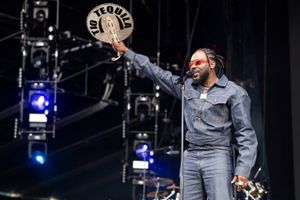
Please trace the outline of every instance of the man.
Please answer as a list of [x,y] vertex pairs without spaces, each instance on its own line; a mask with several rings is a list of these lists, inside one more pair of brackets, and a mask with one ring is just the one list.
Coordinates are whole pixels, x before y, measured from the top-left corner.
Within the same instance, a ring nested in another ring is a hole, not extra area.
[[[232,184],[235,183],[238,187],[239,191],[247,186],[249,174],[256,160],[257,146],[257,141],[255,132],[251,124],[250,113],[250,100],[247,93],[243,88],[228,80],[226,76],[222,74],[224,65],[221,56],[216,55],[214,51],[210,49],[198,49],[192,56],[189,65],[190,69],[187,74],[191,76],[184,81],[185,87],[184,93],[185,105],[184,115],[187,128],[186,139],[189,143],[188,149],[184,152],[184,165],[183,169],[184,189],[184,194],[183,196],[185,200],[232,200]],[[146,76],[157,84],[165,91],[180,99],[182,94],[180,85],[177,83],[178,77],[150,62],[148,57],[136,53],[126,47],[123,42],[114,42],[112,45],[114,49],[123,54],[125,58],[132,63],[135,68],[141,70]],[[237,143],[238,149],[238,155],[236,161],[236,166],[233,170],[232,145],[233,140]]]

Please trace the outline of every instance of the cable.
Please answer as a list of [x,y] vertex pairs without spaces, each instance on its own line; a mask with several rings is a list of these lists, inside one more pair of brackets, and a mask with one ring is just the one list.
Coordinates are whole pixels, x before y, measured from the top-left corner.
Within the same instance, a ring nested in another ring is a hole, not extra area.
[[191,48],[191,46],[195,30],[198,19],[199,12],[200,8],[200,5],[201,1],[199,0],[198,3],[195,17],[194,18],[194,19],[191,35],[190,35],[187,47],[187,51],[184,61],[181,76],[185,75],[184,74],[184,69],[185,71],[187,61],[190,54]]
[[108,63],[111,59],[112,58],[108,58],[102,61],[98,62],[95,64],[91,66],[86,69],[82,70],[67,77],[61,80],[60,83],[64,82],[81,74],[85,72],[95,68],[103,64]]

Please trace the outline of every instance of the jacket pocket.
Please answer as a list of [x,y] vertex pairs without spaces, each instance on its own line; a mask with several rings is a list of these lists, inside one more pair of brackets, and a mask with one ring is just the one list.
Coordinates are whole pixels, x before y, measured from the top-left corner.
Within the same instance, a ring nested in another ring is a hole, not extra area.
[[188,115],[190,119],[194,119],[194,117],[197,109],[198,111],[200,107],[199,96],[200,98],[200,93],[198,91],[189,89],[190,90],[186,90],[184,94],[185,100],[185,109],[184,113],[187,117]]
[[230,116],[230,114],[229,109],[227,105],[228,97],[224,96],[208,95],[203,107],[202,111],[200,116],[202,120],[206,123],[215,127],[222,127],[225,122],[229,120]]
[[189,89],[187,90],[186,90],[184,95],[186,100],[197,99],[199,99],[200,95],[200,93],[199,92],[194,90]]

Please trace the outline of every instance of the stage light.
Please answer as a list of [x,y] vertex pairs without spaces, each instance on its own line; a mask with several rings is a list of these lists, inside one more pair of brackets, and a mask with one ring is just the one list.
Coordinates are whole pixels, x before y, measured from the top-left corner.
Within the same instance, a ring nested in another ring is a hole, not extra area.
[[154,156],[154,151],[152,149],[149,153],[150,156]]
[[48,40],[51,41],[55,40],[54,39],[54,35],[50,34],[48,36]]
[[44,0],[34,0],[33,18],[34,19],[35,19],[40,23],[45,21],[45,19],[48,19],[49,13],[48,6],[47,8],[48,4],[48,1]]
[[156,92],[155,95],[156,98],[159,98],[160,97],[160,93],[158,92]]
[[39,93],[35,93],[31,95],[30,103],[33,109],[40,111],[44,111],[45,109],[49,104],[48,98],[45,93],[41,93],[37,92]]
[[50,91],[47,87],[47,85],[42,82],[36,82],[32,84],[31,83],[30,88],[28,94],[28,100],[30,111],[34,112],[47,114],[48,111],[47,110],[50,104]]
[[31,48],[31,62],[34,68],[40,69],[46,67],[49,61],[49,47],[38,47],[36,46]]
[[135,169],[149,169],[149,163],[148,161],[134,160],[133,160],[132,164],[132,168]]
[[140,122],[144,122],[151,114],[151,103],[152,99],[150,97],[146,96],[138,96],[135,100],[135,114],[138,118]]
[[44,7],[48,5],[48,0],[34,0],[33,4],[34,2],[34,6],[39,7]]
[[25,114],[27,117],[24,122],[28,122],[28,127],[31,128],[44,128],[48,126],[46,125],[51,123],[51,120],[50,120],[53,115],[53,96],[51,95],[52,91],[49,84],[46,84],[42,82],[35,82],[30,85],[28,89],[28,105],[26,109]]
[[35,16],[37,20],[37,21],[41,22],[45,20],[46,16],[45,10],[40,9],[36,11],[38,12],[35,13],[36,16]]
[[144,142],[139,142],[141,143],[137,143],[135,147],[135,151],[136,155],[140,158],[144,158],[149,154],[150,146],[148,143]]
[[152,158],[149,158],[149,163],[152,164],[154,163],[154,158],[150,157]]
[[48,37],[49,43],[54,41],[55,39],[56,32],[56,28],[53,26],[49,26],[48,29]]
[[50,33],[54,32],[55,28],[54,26],[49,26],[48,29],[49,33]]
[[136,139],[141,140],[147,140],[149,138],[149,134],[145,133],[138,133],[137,135],[136,133],[136,137],[135,135]]
[[41,68],[45,66],[46,64],[46,59],[44,55],[40,55],[36,57],[35,56],[32,60],[32,63],[35,68]]
[[[30,113],[29,114],[29,122],[32,123],[46,123],[48,120],[46,114]],[[40,126],[43,127],[45,126]]]
[[38,164],[42,164],[41,165],[45,163],[46,161],[46,155],[44,153],[37,151],[32,153],[34,154],[32,155],[33,157],[34,162]]
[[36,164],[42,165],[46,162],[47,152],[47,143],[44,141],[29,141],[28,146],[28,154],[30,159]]
[[138,158],[143,159],[148,158],[150,154],[151,150],[152,144],[151,140],[149,139],[150,137],[148,133],[146,133],[140,132],[142,133],[137,133],[135,136],[135,140],[133,142],[133,149]]
[[[49,113],[50,97],[50,90],[49,92],[46,88],[43,90],[30,90],[29,93],[29,98],[28,100],[30,113],[37,113],[41,114],[41,113],[46,115]],[[35,116],[31,116],[34,117],[38,117],[37,115]]]

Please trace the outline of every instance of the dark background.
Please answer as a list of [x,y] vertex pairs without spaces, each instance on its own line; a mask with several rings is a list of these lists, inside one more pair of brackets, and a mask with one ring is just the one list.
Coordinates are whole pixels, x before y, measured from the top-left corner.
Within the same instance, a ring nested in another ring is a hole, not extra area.
[[[299,108],[298,104],[299,82],[297,75],[299,71],[299,3],[295,1],[221,0],[206,1],[133,0],[131,13],[135,22],[135,26],[129,46],[137,52],[147,54],[155,63],[159,42],[161,54],[160,61],[163,68],[168,69],[179,75],[187,53],[187,47],[192,31],[198,4],[199,12],[191,42],[191,52],[201,47],[213,48],[227,60],[226,73],[230,79],[245,87],[252,99],[252,118],[260,144],[258,159],[253,171],[261,166],[263,169],[259,179],[266,182],[269,193],[268,198],[276,200],[299,200],[299,147]],[[121,183],[122,160],[124,156],[121,126],[123,107],[123,71],[118,69],[122,66],[122,62],[102,65],[88,72],[88,90],[84,90],[84,74],[59,84],[61,91],[58,98],[59,110],[59,118],[56,139],[49,141],[48,163],[43,166],[33,165],[27,157],[27,140],[13,138],[14,118],[18,116],[18,104],[19,100],[17,84],[18,70],[21,65],[21,45],[18,35],[0,43],[0,174],[0,192],[15,191],[29,197],[45,197],[54,196],[60,199],[131,199],[131,188],[130,180],[125,184]],[[82,39],[77,41],[65,40],[60,42],[60,48],[64,49],[86,44],[86,40],[94,41],[86,29],[86,17],[91,9],[104,2],[89,0],[82,1],[60,0],[60,32],[70,31],[73,36]],[[180,119],[180,103],[165,93],[161,93],[161,108],[159,128],[160,146],[168,145],[170,140],[178,142]],[[62,69],[64,78],[114,54],[113,50],[108,46],[80,50],[61,56],[66,62]],[[0,2],[0,39],[19,30],[19,17],[23,2],[18,0]],[[104,91],[103,81],[107,72],[115,75],[115,84],[110,99],[116,102],[102,110],[71,119],[68,117],[98,103]],[[160,176],[171,178],[178,183],[178,169],[179,157],[159,156],[160,165],[155,169]],[[151,82],[143,78],[133,78],[133,89],[137,91],[148,91],[152,86]],[[163,119],[165,109],[169,114],[173,128],[169,130]],[[130,10],[129,1],[110,1],[126,8]],[[158,5],[159,1],[161,6],[160,27],[158,22]],[[158,26],[160,30],[160,41],[158,41]]]

